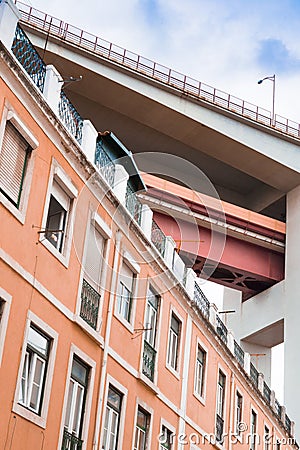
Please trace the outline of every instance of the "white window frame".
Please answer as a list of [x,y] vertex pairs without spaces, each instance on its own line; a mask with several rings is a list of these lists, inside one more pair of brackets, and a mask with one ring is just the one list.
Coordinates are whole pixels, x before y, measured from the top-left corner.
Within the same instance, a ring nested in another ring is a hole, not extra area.
[[106,382],[106,386],[104,400],[103,404],[102,419],[101,431],[100,442],[101,444],[99,448],[102,448],[103,443],[104,431],[104,424],[107,401],[109,385],[110,385],[117,390],[122,394],[122,401],[121,410],[119,418],[119,428],[117,450],[123,450],[123,444],[124,432],[126,412],[127,402],[128,391],[119,381],[114,378],[109,374],[107,374]]
[[[162,428],[165,427],[170,431],[172,435],[171,450],[174,450],[175,448],[176,436],[176,428],[163,418],[161,418],[160,423],[160,432],[159,436],[162,436]],[[164,450],[167,448],[163,446],[161,442],[159,442],[159,450]]]
[[[194,383],[194,394],[197,399],[205,406],[206,398],[207,375],[208,365],[208,350],[207,348],[201,340],[200,340],[198,336],[196,342],[195,362]],[[202,374],[203,382],[203,386],[202,395],[199,394],[196,389],[197,364],[198,348],[199,346],[205,353],[205,361],[204,368]]]
[[[263,434],[264,438],[263,439],[263,450],[271,450],[272,446],[272,427],[268,425],[265,421],[264,424],[264,430]],[[265,434],[266,427],[268,429],[268,433],[269,439],[267,443],[265,436],[266,438],[266,432]]]
[[27,162],[25,179],[23,181],[21,197],[19,206],[17,207],[2,193],[0,191],[0,202],[21,224],[25,224],[25,220],[29,197],[33,173],[34,162],[36,155],[34,151],[40,144],[34,135],[15,111],[13,107],[6,101],[4,105],[0,128],[0,153],[1,151],[6,124],[9,120],[24,139],[25,139],[32,150]]
[[[20,362],[14,399],[13,406],[13,411],[30,421],[44,428],[46,428],[47,417],[49,405],[53,375],[55,363],[56,354],[58,337],[58,333],[32,312],[29,310],[27,318],[24,336],[22,352]],[[29,329],[31,325],[35,326],[51,339],[51,346],[49,351],[49,355],[47,363],[47,371],[45,381],[43,397],[40,415],[26,408],[19,403],[19,392],[25,359],[26,358],[27,344]]]
[[44,233],[40,233],[40,242],[63,264],[68,267],[70,255],[72,240],[73,225],[75,209],[75,201],[78,195],[78,192],[76,187],[66,173],[59,165],[55,159],[53,159],[50,174],[45,205],[42,222],[42,232],[46,229],[50,200],[54,187],[54,182],[58,184],[60,188],[69,199],[69,209],[67,212],[66,222],[64,230],[64,239],[62,251],[60,251],[47,240]]
[[[179,379],[179,376],[181,364],[181,350],[182,344],[183,338],[182,340],[183,326],[183,319],[179,313],[173,306],[172,304],[170,305],[169,318],[168,334],[167,338],[166,359],[166,366],[171,372],[175,377]],[[177,347],[177,366],[175,370],[172,365],[169,362],[169,352],[170,344],[171,326],[172,314],[176,317],[179,322],[179,331]]]
[[240,389],[238,388],[236,388],[235,393],[235,404],[234,423],[234,433],[236,438],[240,441],[242,441],[242,433],[241,429],[237,429],[238,424],[237,419],[238,419],[237,415],[238,409],[238,403],[237,405],[238,396],[240,396],[242,404],[241,409],[241,414],[239,423],[243,423],[244,409],[244,397]]
[[85,402],[85,407],[84,418],[82,428],[82,434],[81,438],[83,441],[82,450],[87,450],[87,442],[91,410],[94,387],[94,383],[96,366],[96,362],[89,356],[78,347],[72,343],[71,346],[65,383],[65,390],[60,431],[58,445],[57,450],[61,450],[63,438],[65,420],[67,408],[68,395],[69,391],[69,384],[71,377],[72,366],[74,355],[75,355],[85,363],[89,368],[89,378]]
[[7,330],[10,311],[11,305],[12,297],[10,294],[0,287],[0,298],[4,303],[3,311],[2,316],[0,322],[0,366],[1,368],[2,359],[4,350],[6,334]]
[[81,293],[82,285],[85,273],[84,267],[84,263],[81,266],[81,270],[79,286],[76,309],[76,322],[89,333],[93,335],[97,338],[101,330],[103,313],[104,297],[106,286],[109,255],[112,233],[111,229],[101,217],[99,214],[91,209],[88,214],[87,226],[86,227],[83,257],[83,262],[86,258],[88,241],[90,231],[93,226],[102,236],[104,241],[103,252],[103,261],[101,269],[100,281],[99,285],[100,303],[98,313],[97,325],[96,330],[89,326],[84,319],[80,316],[81,302]]
[[[257,409],[252,405],[254,404],[250,404],[250,409],[249,428],[249,440],[250,438],[249,446],[249,450],[256,450],[256,449],[259,445],[259,441],[260,439],[258,431],[258,421],[259,417]],[[256,415],[256,423],[255,438],[254,445],[252,448],[252,435],[253,437],[252,428],[252,413],[253,411]]]
[[[131,334],[134,334],[134,328],[136,308],[136,300],[135,300],[138,289],[138,275],[140,272],[140,266],[136,262],[132,256],[127,252],[129,251],[124,250],[120,263],[119,268],[119,275],[117,283],[116,292],[116,298],[114,312],[115,317],[129,330]],[[124,263],[132,273],[133,275],[132,289],[131,293],[130,314],[129,320],[128,322],[118,310],[119,308],[119,300],[121,279],[122,267]]]
[[149,414],[149,422],[147,439],[146,444],[146,450],[148,450],[152,449],[151,443],[152,439],[153,418],[154,414],[154,409],[149,406],[142,398],[138,397],[136,397],[135,411],[134,418],[134,424],[132,438],[132,450],[134,450],[135,438],[136,427],[137,421],[137,417],[138,409],[139,407]]
[[[225,394],[224,393],[223,413],[223,433],[225,429],[226,430],[227,423],[226,422],[227,416],[226,412],[227,408],[228,386],[228,382],[229,376],[227,371],[219,362],[217,366],[216,379],[216,385],[218,388],[219,372],[221,371],[225,377],[225,384],[224,388]],[[218,389],[216,389],[216,397],[215,418],[215,431],[216,429],[216,425],[218,406]],[[217,445],[222,447],[222,444],[219,442],[217,442]]]
[[[144,434],[145,444],[143,449],[141,450],[146,450],[150,449],[149,444],[149,434],[151,420],[151,416],[148,411],[147,411],[140,405],[138,405],[136,412],[135,424],[134,429],[133,446],[133,450],[140,450],[138,446],[136,449],[135,444],[136,436],[137,432],[139,436],[139,441],[141,436],[142,435]],[[146,429],[142,430],[138,425],[137,421],[138,413],[139,410],[145,414],[147,423],[146,425]]]

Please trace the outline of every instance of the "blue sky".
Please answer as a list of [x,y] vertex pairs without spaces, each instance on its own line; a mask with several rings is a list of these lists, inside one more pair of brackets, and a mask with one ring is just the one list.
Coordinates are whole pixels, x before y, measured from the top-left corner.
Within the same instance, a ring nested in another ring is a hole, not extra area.
[[300,122],[300,105],[295,102],[295,95],[298,91],[298,83],[300,72],[300,0],[184,0],[89,0],[76,2],[69,0],[23,0],[32,6],[126,48],[231,94],[270,110],[272,101],[272,83],[257,84],[257,79],[276,74],[276,113]]
[[[22,0],[27,4],[125,48],[160,63],[245,100],[270,110],[272,103],[272,83],[267,81],[260,85],[256,84],[259,79],[276,74],[276,101],[275,110],[279,115],[300,122],[300,103],[297,98],[300,76],[300,0],[132,0],[87,0],[79,2],[67,0]],[[282,377],[273,380],[273,387],[281,394]],[[276,358],[277,366],[282,368],[282,364],[278,362],[282,356],[282,351]]]

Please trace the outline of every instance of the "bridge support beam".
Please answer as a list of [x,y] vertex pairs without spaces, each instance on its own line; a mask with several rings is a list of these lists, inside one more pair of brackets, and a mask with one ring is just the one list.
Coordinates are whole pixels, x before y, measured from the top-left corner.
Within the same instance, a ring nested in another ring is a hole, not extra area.
[[299,281],[300,255],[300,236],[299,232],[300,218],[300,185],[298,187],[289,192],[287,196],[287,222],[286,245],[286,270],[285,293],[286,302],[285,306],[284,329],[285,344],[284,379],[284,396],[288,414],[295,421],[296,425],[295,431],[297,440],[300,438],[300,421],[299,392],[300,354],[299,350],[300,334],[299,318],[300,314]]

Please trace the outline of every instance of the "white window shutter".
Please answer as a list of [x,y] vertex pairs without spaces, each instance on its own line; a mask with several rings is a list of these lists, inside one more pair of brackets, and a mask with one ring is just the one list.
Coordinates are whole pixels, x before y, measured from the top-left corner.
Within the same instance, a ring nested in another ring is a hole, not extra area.
[[8,121],[5,128],[2,146],[0,153],[0,190],[18,207],[21,192],[25,166],[29,145],[15,127]]

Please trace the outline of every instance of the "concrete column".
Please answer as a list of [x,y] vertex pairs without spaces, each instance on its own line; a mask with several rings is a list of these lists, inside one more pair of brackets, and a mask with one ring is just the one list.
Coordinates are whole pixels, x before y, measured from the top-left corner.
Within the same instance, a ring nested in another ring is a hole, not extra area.
[[12,1],[13,0],[3,0],[0,4],[0,40],[9,51],[11,51],[11,49],[15,35],[17,23],[21,17],[21,14],[18,9]]
[[56,115],[59,115],[59,108],[60,96],[62,85],[62,81],[61,83],[62,78],[60,74],[53,65],[47,65],[46,68],[45,82],[44,85],[43,94],[47,101],[50,107],[52,108]]
[[284,317],[284,338],[285,342],[284,347],[284,402],[287,409],[287,414],[295,423],[295,436],[298,441],[300,438],[300,423],[299,390],[300,356],[299,348],[300,334],[299,318],[300,314],[299,287],[300,249],[300,236],[299,232],[300,222],[300,185],[287,194],[287,211],[286,234],[286,253],[285,276],[285,294]]
[[226,321],[226,325],[229,329],[233,330],[235,336],[238,341],[241,339],[242,330],[241,329],[242,304],[242,294],[240,291],[225,287],[223,297],[223,310],[234,310],[234,313],[227,314]]
[[141,227],[144,232],[144,233],[148,239],[149,240],[151,241],[152,226],[153,212],[149,206],[145,204],[142,205],[141,216]]
[[116,164],[115,167],[115,174],[113,191],[119,200],[122,204],[125,204],[126,194],[127,184],[129,177],[128,173],[126,171],[122,165]]
[[184,278],[185,272],[185,265],[183,261],[180,257],[177,252],[174,252],[173,257],[173,265],[172,269],[175,274],[180,281],[182,282]]
[[176,244],[172,237],[170,236],[166,236],[165,243],[165,248],[164,259],[169,268],[172,270],[173,266],[174,251]]
[[264,377],[263,373],[259,373],[258,378],[258,390],[262,393],[263,393],[264,383]]
[[98,133],[94,126],[93,125],[89,120],[84,120],[83,122],[82,135],[82,141],[81,145],[82,149],[90,162],[94,164],[95,158],[96,140],[97,142]]
[[227,337],[227,346],[233,355],[234,355],[234,336],[231,330],[228,330]]
[[247,374],[250,375],[250,369],[251,357],[249,353],[247,352],[245,352],[244,355],[244,368]]
[[197,276],[193,269],[191,268],[187,268],[186,277],[186,282],[185,287],[188,294],[191,299],[194,299],[195,284],[197,277]]
[[217,323],[216,320],[218,308],[217,307],[214,303],[212,303],[210,304],[209,313],[209,321],[213,326],[216,330]]

